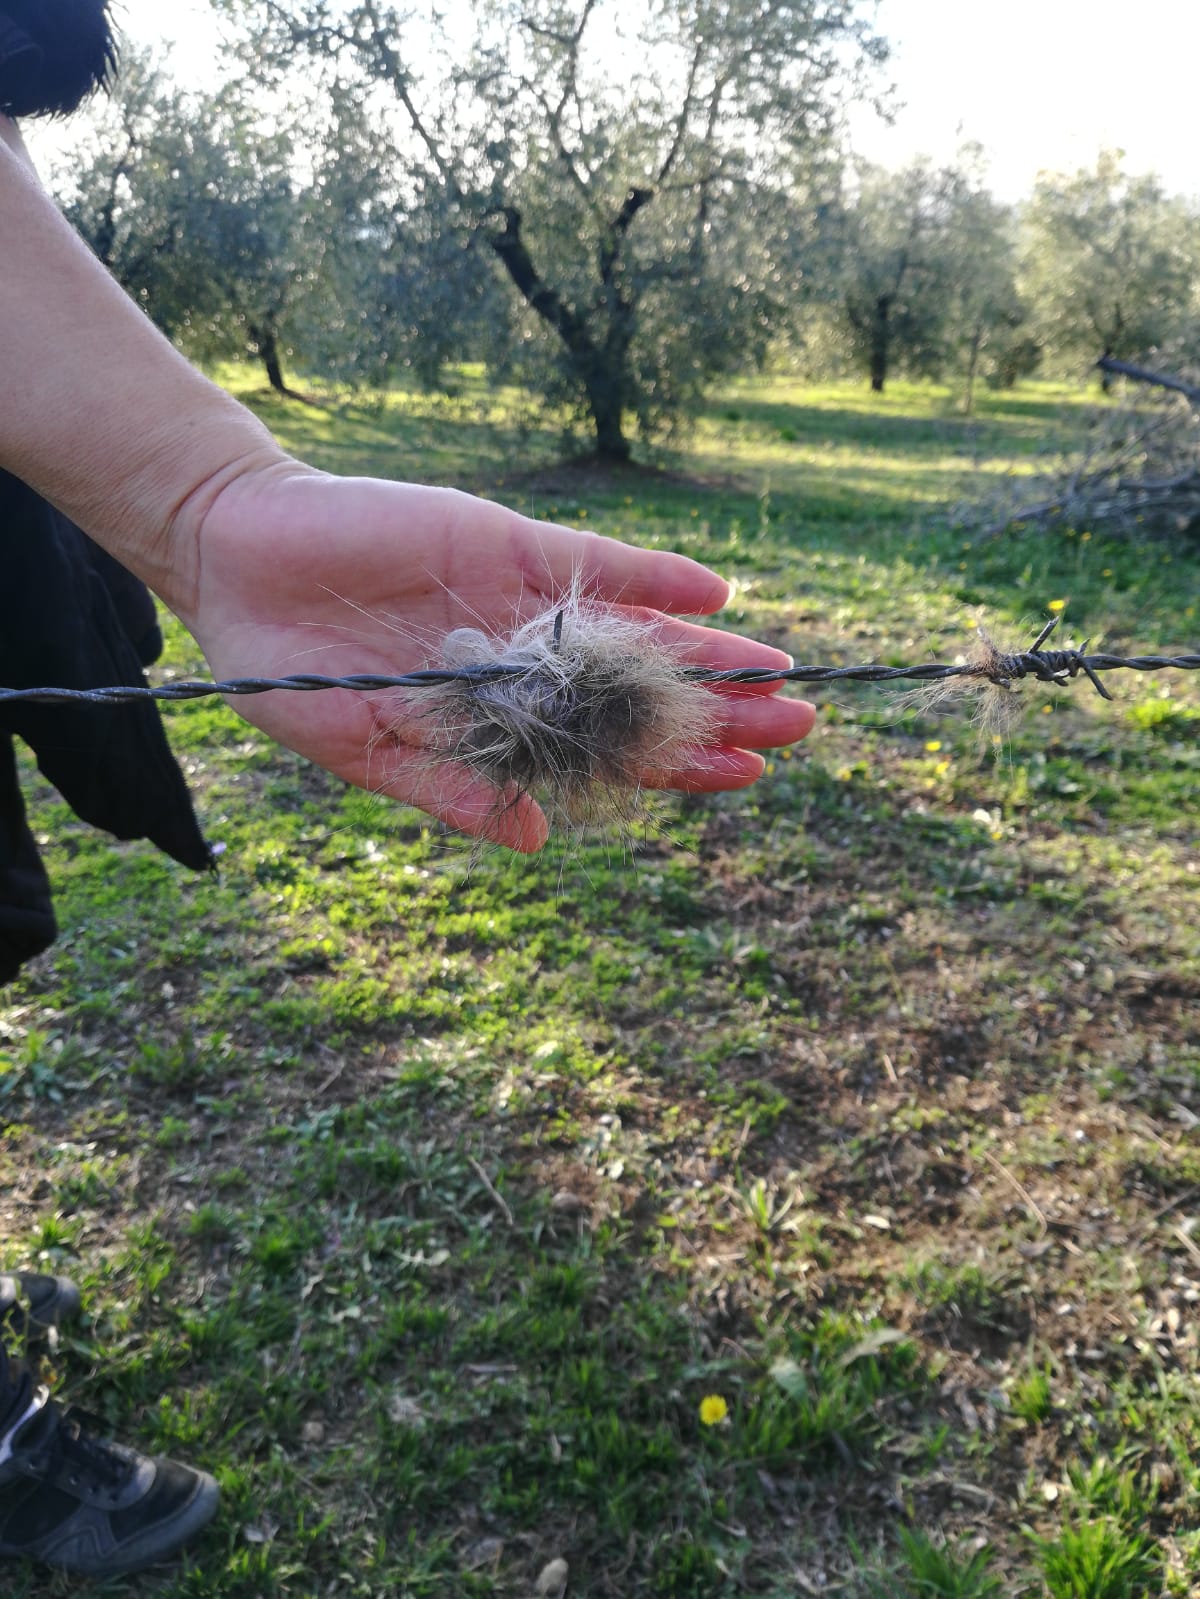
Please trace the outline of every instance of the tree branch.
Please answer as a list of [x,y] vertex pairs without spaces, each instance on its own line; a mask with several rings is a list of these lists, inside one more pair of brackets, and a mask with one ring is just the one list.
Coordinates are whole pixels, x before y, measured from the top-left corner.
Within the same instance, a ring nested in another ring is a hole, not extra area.
[[573,353],[586,356],[594,354],[595,347],[583,319],[540,276],[521,235],[522,214],[516,207],[506,206],[496,212],[504,221],[504,229],[489,231],[488,241],[517,289],[535,313],[556,330]]
[[661,185],[669,175],[681,150],[691,115],[695,86],[703,51],[703,44],[698,42],[690,63],[684,98],[676,123],[671,144],[657,174],[656,185]]
[[528,17],[520,17],[520,26],[537,37],[550,40],[566,52],[561,75],[560,93],[556,104],[552,104],[550,96],[543,92],[536,79],[522,77],[521,84],[541,108],[559,162],[588,210],[599,219],[599,210],[593,192],[595,175],[578,153],[569,148],[563,132],[563,117],[569,103],[574,101],[582,130],[582,108],[578,91],[577,71],[580,44],[596,0],[586,0],[575,28],[564,32],[540,24]]
[[382,70],[374,68],[374,75],[388,83],[405,109],[414,130],[426,148],[438,171],[457,202],[462,203],[465,198],[452,165],[444,156],[435,138],[426,128],[409,92],[409,79],[398,56],[387,41],[375,0],[365,0],[363,10],[372,27],[372,43],[377,51]]
[[1161,373],[1105,355],[1096,362],[1096,367],[1100,370],[1111,374],[1124,376],[1134,380],[1180,393],[1194,403],[1200,403],[1200,386],[1191,385],[1177,377]]

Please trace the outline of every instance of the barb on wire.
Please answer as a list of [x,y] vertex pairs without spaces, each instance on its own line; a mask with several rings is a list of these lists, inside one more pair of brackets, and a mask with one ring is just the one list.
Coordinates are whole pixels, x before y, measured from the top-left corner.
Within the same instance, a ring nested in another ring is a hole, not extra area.
[[[1043,646],[1059,622],[1057,616],[1043,627],[1031,647],[1023,652],[1003,653],[993,648],[973,659],[952,663],[929,662],[903,666],[866,663],[854,666],[800,665],[788,669],[748,668],[714,669],[688,668],[686,674],[691,681],[708,684],[747,685],[786,682],[813,684],[842,681],[885,682],[900,680],[936,682],[957,678],[981,678],[1006,689],[1027,677],[1064,687],[1082,673],[1103,698],[1112,699],[1098,674],[1114,671],[1200,670],[1200,653],[1125,657],[1109,653],[1087,655],[1087,643],[1077,648],[1046,650]],[[452,667],[430,668],[397,675],[363,674],[336,677],[301,673],[280,678],[245,678],[222,681],[187,680],[154,686],[119,685],[82,689],[48,687],[0,688],[0,704],[117,704],[148,700],[171,704],[216,695],[239,697],[277,691],[422,689],[458,683],[488,684],[520,676],[528,671],[528,663],[500,661]]]

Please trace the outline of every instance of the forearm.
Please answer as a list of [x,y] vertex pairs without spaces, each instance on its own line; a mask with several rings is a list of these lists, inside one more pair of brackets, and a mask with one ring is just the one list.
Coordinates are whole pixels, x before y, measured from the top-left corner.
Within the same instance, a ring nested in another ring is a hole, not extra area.
[[36,181],[13,124],[0,116],[0,466],[19,476],[55,504],[177,609],[189,611],[199,573],[195,536],[207,503],[241,471],[286,459],[257,419],[194,369],[152,325],[78,239]]

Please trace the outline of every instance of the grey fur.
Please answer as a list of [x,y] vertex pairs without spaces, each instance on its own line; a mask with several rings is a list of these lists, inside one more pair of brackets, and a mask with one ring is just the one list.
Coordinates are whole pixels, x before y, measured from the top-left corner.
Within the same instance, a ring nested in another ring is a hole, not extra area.
[[629,825],[641,814],[644,775],[668,776],[686,769],[691,751],[711,740],[717,721],[717,697],[688,676],[686,663],[650,626],[617,609],[571,594],[500,639],[473,628],[457,629],[445,638],[436,664],[456,668],[497,663],[515,668],[512,676],[484,682],[457,682],[418,691],[401,691],[395,703],[396,725],[413,730],[432,758],[465,766],[496,790],[499,807],[526,793],[537,800],[554,826]]

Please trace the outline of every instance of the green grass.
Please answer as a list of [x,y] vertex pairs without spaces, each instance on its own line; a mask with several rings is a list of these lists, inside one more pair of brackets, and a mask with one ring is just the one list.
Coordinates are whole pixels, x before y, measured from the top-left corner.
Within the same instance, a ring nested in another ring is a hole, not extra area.
[[[55,1383],[125,1438],[206,1464],[225,1487],[220,1520],[184,1563],[94,1592],[192,1599],[528,1595],[551,1560],[567,1560],[571,1599],[828,1592],[924,1596],[1188,1594],[1200,1580],[1200,1351],[1192,1322],[1200,1286],[1200,870],[1195,827],[1200,683],[1169,673],[1109,678],[1117,702],[1030,685],[1027,716],[1000,745],[983,747],[965,715],[908,712],[872,685],[823,693],[817,731],[748,794],[681,801],[628,852],[601,839],[530,861],[469,854],[420,818],[348,792],[207,701],[168,714],[210,837],[225,846],[219,880],[194,880],[141,845],[118,845],[84,828],[31,773],[32,816],[55,881],[62,938],[0,1002],[0,1178],[10,1218],[0,1264],[35,1261],[79,1276],[90,1314],[57,1351]],[[900,385],[883,397],[767,379],[720,393],[686,445],[616,474],[557,461],[559,439],[465,373],[455,398],[286,404],[227,374],[289,445],[330,468],[457,481],[539,514],[697,556],[738,580],[728,621],[816,662],[952,657],[979,611],[1002,640],[1030,639],[1052,600],[1066,601],[1066,630],[1103,648],[1196,649],[1199,562],[1193,547],[1017,532],[979,542],[946,509],[1033,467],[1088,402],[1049,385],[985,397],[968,421],[939,389]],[[48,1599],[72,1585],[13,1566],[6,1593]],[[169,666],[197,671],[196,648],[172,624]]]
[[1001,1579],[992,1567],[992,1552],[986,1545],[970,1550],[959,1550],[935,1541],[923,1531],[901,1528],[899,1535],[900,1555],[889,1570],[876,1574],[868,1572],[859,1590],[865,1599],[1001,1599],[1004,1592]]

